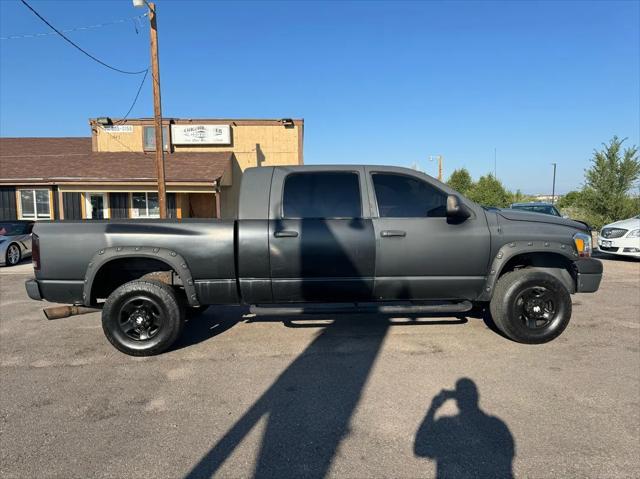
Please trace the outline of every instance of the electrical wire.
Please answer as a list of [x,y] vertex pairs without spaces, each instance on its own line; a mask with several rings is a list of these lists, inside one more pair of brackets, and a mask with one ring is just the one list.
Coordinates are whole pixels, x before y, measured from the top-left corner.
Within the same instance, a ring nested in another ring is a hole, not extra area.
[[114,123],[115,125],[119,124],[124,123],[133,109],[137,101],[141,91],[144,84],[149,71],[148,67],[138,88],[138,89],[134,99],[129,109],[125,115],[119,120]]
[[[93,25],[76,27],[62,30],[59,30],[63,33],[68,33],[78,31],[84,31],[112,25],[121,24],[133,20],[136,31],[139,24],[140,19],[145,17],[149,14],[145,13],[144,14],[103,23]],[[17,39],[38,38],[50,36],[59,34],[56,32],[44,32],[46,33],[24,34],[18,34],[0,37],[0,40],[12,40]]]
[[97,58],[79,46],[71,40],[59,30],[50,23],[43,17],[33,8],[24,0],[20,1],[30,10],[42,21],[66,41],[74,47],[93,60],[102,65],[112,70],[120,73],[133,75],[142,74],[148,72],[148,68],[143,70],[137,71],[129,71],[120,69],[112,66],[108,64]]

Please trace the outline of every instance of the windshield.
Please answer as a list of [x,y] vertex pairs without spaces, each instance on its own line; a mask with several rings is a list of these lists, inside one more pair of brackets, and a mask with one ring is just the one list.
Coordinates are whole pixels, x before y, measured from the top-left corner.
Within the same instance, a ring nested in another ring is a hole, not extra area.
[[20,235],[27,234],[29,225],[28,223],[0,223],[0,236],[15,236]]
[[515,209],[528,211],[556,216],[560,216],[560,215],[554,206],[550,205],[516,205],[511,208]]

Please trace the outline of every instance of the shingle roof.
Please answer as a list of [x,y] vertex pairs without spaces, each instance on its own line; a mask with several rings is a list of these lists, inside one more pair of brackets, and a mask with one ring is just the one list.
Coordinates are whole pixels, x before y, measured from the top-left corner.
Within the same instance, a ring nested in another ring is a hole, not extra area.
[[[0,183],[28,182],[35,183],[58,183],[84,181],[94,181],[117,182],[131,181],[154,182],[156,177],[155,160],[155,153],[131,152],[92,152],[91,138],[0,138]],[[195,182],[212,183],[223,175],[230,164],[233,152],[208,152],[206,153],[177,153],[165,154],[165,172],[167,182]]]

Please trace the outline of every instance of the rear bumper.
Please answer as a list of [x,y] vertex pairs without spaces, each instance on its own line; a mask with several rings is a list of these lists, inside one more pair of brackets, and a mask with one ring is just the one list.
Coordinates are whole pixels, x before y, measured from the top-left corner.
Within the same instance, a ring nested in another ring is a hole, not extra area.
[[42,300],[42,298],[39,287],[38,282],[34,279],[30,279],[25,282],[25,287],[28,295],[30,299],[37,300]]
[[28,295],[31,299],[38,300],[45,300],[50,302],[68,304],[83,304],[82,297],[84,282],[72,280],[42,280],[30,279],[25,282],[25,287]]
[[576,280],[576,292],[581,293],[588,293],[597,291],[601,282],[603,267],[601,261],[593,258],[583,258],[576,261],[575,264],[577,273]]

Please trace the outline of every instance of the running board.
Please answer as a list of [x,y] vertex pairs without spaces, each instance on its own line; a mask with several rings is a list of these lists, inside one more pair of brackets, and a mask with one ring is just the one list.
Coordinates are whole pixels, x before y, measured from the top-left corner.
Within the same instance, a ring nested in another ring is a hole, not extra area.
[[258,304],[250,306],[250,313],[258,315],[271,316],[315,314],[346,314],[351,313],[394,314],[425,314],[460,313],[470,311],[474,305],[469,301],[454,302],[438,301],[429,302],[396,304],[392,303],[342,303],[274,304],[270,305]]

